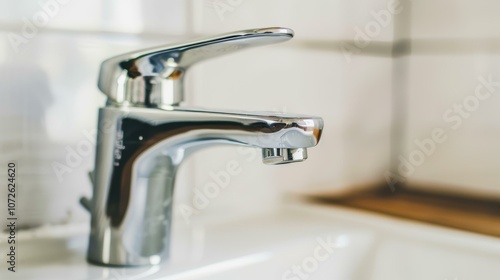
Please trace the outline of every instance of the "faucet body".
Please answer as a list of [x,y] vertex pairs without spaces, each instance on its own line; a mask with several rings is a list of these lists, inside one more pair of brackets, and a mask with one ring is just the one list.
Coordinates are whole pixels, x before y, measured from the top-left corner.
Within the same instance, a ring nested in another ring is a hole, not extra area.
[[110,265],[134,265],[155,264],[168,257],[172,219],[172,202],[176,171],[184,159],[198,149],[217,144],[232,144],[250,146],[282,151],[294,155],[294,158],[283,158],[278,163],[275,156],[271,156],[272,164],[305,160],[306,147],[311,147],[317,144],[321,135],[322,120],[316,117],[218,112],[173,108],[169,110],[145,108],[130,108],[106,107],[100,109],[96,167],[94,174],[94,190],[90,241],[88,259],[94,263]]
[[88,262],[102,265],[123,266],[152,265],[168,259],[172,221],[173,194],[177,170],[184,159],[197,150],[209,146],[221,144],[231,144],[262,148],[263,163],[278,164],[304,161],[307,157],[307,148],[318,144],[323,126],[321,117],[275,113],[259,113],[216,111],[180,107],[179,103],[182,99],[182,77],[188,66],[198,60],[249,46],[281,41],[294,35],[291,30],[280,28],[267,28],[232,33],[209,39],[180,45],[157,48],[119,56],[102,63],[99,87],[108,97],[107,105],[99,110],[99,114],[95,169],[90,175],[94,186],[92,200],[82,199],[82,204],[91,212],[91,228],[88,252]]

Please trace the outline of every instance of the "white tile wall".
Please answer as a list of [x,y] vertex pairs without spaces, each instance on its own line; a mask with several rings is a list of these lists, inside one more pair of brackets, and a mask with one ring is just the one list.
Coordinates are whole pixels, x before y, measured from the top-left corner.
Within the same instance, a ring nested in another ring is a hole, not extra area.
[[[439,128],[443,130],[447,138],[446,142],[435,144],[435,151],[426,156],[421,165],[412,164],[415,170],[409,177],[410,184],[433,191],[445,191],[479,196],[500,197],[500,178],[497,171],[500,161],[500,147],[497,143],[500,139],[500,120],[497,115],[500,104],[500,88],[498,84],[493,86],[493,92],[482,100],[475,97],[476,88],[482,85],[478,77],[490,78],[496,82],[500,82],[499,56],[486,54],[455,56],[412,56],[410,60],[409,77],[409,115],[406,141],[407,145],[404,155],[404,159],[409,159],[410,154],[422,149],[415,144],[415,140],[422,141],[430,137],[433,129]],[[463,116],[454,108],[455,104],[463,106]],[[488,94],[488,89],[482,88],[479,93]],[[415,156],[414,163],[419,163],[418,156]]]
[[342,80],[343,85],[342,93],[344,97],[341,103],[344,111],[344,130],[340,131],[344,140],[344,156],[345,160],[343,173],[346,180],[345,186],[352,190],[356,187],[369,187],[382,183],[384,173],[389,164],[391,144],[390,136],[392,112],[392,74],[392,58],[368,57],[361,56],[353,58],[353,62],[344,66]]
[[[402,155],[407,161],[412,153],[415,157],[412,165],[408,181],[411,187],[437,192],[458,193],[463,195],[496,198],[500,197],[500,178],[496,169],[499,164],[500,149],[497,144],[500,137],[498,111],[498,95],[495,90],[489,97],[479,101],[475,109],[474,92],[480,84],[478,77],[491,77],[495,81],[500,80],[500,74],[498,70],[498,46],[497,42],[499,18],[495,12],[498,8],[499,2],[490,0],[468,1],[411,1],[411,21],[409,33],[414,41],[408,67],[408,119]],[[447,138],[445,143],[436,143],[435,151],[425,156],[423,162],[419,163],[417,151],[422,149],[414,142],[429,138],[435,128],[443,130]],[[461,118],[454,110],[454,105],[463,103],[472,102],[464,105],[474,109],[470,112],[466,110]],[[449,110],[448,115],[448,121],[443,115]]]
[[120,1],[114,0],[95,1],[71,0],[29,0],[18,2],[4,0],[0,2],[0,22],[14,26],[19,33],[27,26],[33,26],[38,29],[51,28],[71,31],[110,32],[137,33],[158,33],[181,36],[187,34],[189,24],[187,15],[188,1],[176,0],[124,0]]
[[446,0],[442,1],[422,0],[417,1],[411,1],[412,8],[411,35],[414,39],[428,38],[439,39],[464,38],[468,39],[479,38],[496,38],[500,33],[497,27],[499,22],[497,11],[500,7],[500,2],[493,0],[480,0],[476,1],[458,0]]
[[234,30],[271,26],[285,26],[293,29],[297,32],[296,40],[354,40],[359,30],[369,35],[369,39],[375,41],[390,41],[393,37],[393,7],[396,7],[397,14],[403,6],[396,1],[387,1],[383,0],[371,1],[318,1],[280,0],[256,0],[252,1],[242,0],[192,0],[193,16],[195,32],[212,34]]

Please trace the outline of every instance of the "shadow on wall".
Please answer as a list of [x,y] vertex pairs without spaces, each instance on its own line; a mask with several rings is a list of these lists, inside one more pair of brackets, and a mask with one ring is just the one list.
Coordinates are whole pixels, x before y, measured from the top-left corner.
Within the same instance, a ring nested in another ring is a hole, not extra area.
[[[2,166],[7,166],[8,162],[15,161],[17,168],[16,197],[21,203],[17,203],[16,216],[21,217],[20,226],[31,226],[47,222],[45,218],[57,211],[57,204],[52,199],[60,194],[56,186],[55,177],[49,165],[57,150],[57,144],[51,141],[48,135],[46,125],[46,114],[48,109],[55,101],[49,85],[48,77],[44,70],[35,64],[11,63],[0,65],[0,93],[1,99],[0,106],[0,125],[2,133],[0,137],[1,157]],[[6,180],[6,174],[2,173],[1,177]],[[62,217],[66,213],[59,213],[58,218]],[[6,192],[6,188],[2,188],[2,192]],[[3,197],[7,197],[5,193]]]

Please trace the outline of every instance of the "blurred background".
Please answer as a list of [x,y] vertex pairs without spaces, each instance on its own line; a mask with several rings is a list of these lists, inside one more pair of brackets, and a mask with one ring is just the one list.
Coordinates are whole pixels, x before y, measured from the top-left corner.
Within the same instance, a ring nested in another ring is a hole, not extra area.
[[207,206],[187,216],[190,221],[232,219],[268,211],[292,194],[334,199],[376,189],[393,195],[406,190],[433,195],[492,200],[500,199],[500,177],[496,170],[500,164],[500,119],[497,114],[500,107],[500,63],[499,16],[500,2],[491,0],[468,1],[390,0],[361,1],[219,0],[150,0],[94,1],[72,0],[12,1],[2,0],[0,5],[0,141],[2,166],[10,160],[17,160],[19,180],[19,215],[24,226],[88,221],[89,217],[77,202],[81,195],[91,196],[91,185],[86,174],[93,169],[97,110],[106,102],[96,85],[100,63],[107,58],[133,50],[243,29],[276,26],[292,27],[296,35],[291,42],[236,53],[196,65],[188,75],[186,105],[216,108],[302,113],[323,116],[325,123],[323,137],[318,147],[309,150],[309,159],[303,163],[276,167],[261,164],[260,151],[235,147],[214,148],[200,152],[184,163],[177,183],[175,216],[187,219],[182,206],[194,208],[193,201],[199,192],[232,162],[242,168]]

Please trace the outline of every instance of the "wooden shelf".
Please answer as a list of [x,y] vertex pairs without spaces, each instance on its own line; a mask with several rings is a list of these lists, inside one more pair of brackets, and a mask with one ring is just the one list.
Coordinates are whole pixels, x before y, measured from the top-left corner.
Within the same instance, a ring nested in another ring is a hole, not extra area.
[[387,186],[382,188],[358,193],[343,197],[314,197],[313,199],[322,203],[333,203],[345,206],[372,211],[385,214],[459,229],[493,236],[500,237],[500,201],[461,197],[449,195],[440,195],[401,189],[393,193],[389,191]]

